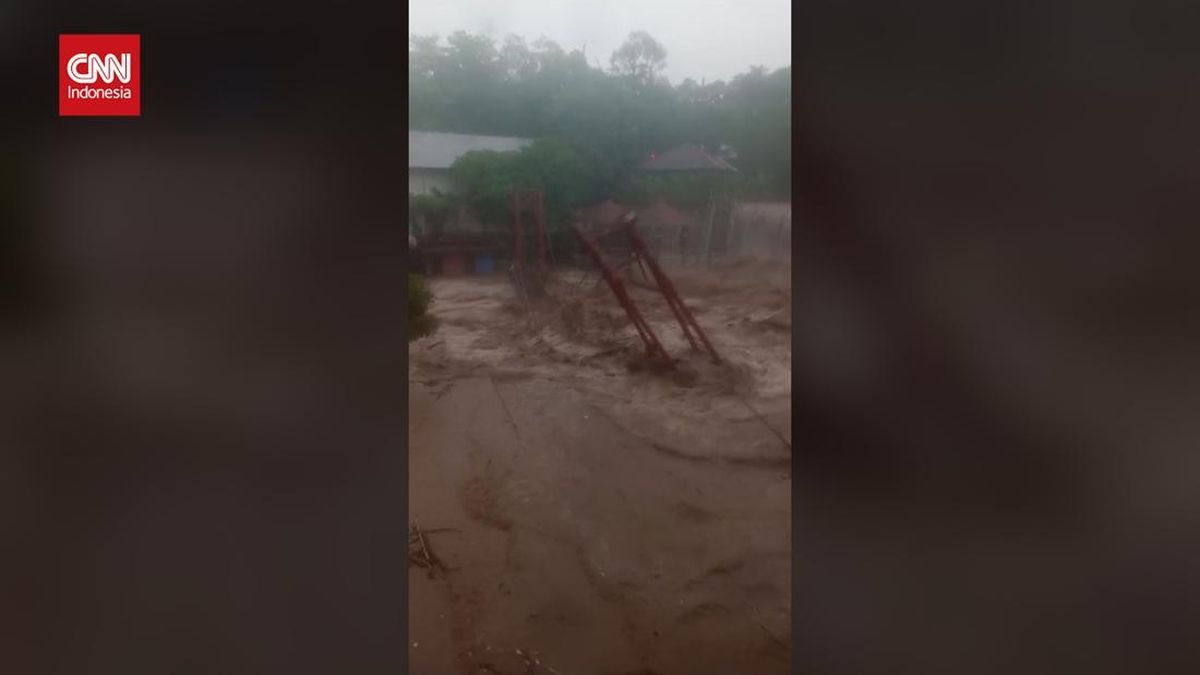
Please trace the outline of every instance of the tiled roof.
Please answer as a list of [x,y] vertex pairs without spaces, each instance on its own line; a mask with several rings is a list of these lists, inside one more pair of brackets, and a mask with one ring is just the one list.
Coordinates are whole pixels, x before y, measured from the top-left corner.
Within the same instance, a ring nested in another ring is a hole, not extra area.
[[528,139],[509,137],[471,135],[448,133],[415,131],[409,130],[409,168],[438,169],[447,169],[460,157],[470,151],[496,151],[501,152],[516,151],[532,142]]
[[706,152],[700,146],[693,144],[686,144],[671,149],[651,157],[641,163],[639,169],[645,171],[712,171],[716,172],[737,171],[734,167],[727,162]]

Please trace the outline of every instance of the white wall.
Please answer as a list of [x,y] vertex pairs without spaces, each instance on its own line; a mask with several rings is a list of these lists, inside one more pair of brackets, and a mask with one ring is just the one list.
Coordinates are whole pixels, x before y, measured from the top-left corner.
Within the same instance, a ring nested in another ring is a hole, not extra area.
[[[453,184],[447,171],[430,169],[410,169],[408,174],[409,194],[431,194],[435,188],[444,194],[450,193],[453,188]],[[483,229],[481,224],[463,208],[456,214],[452,215],[446,225],[446,232],[463,231],[477,232]],[[417,231],[423,233],[423,226],[418,224]]]
[[410,169],[408,173],[408,188],[410,194],[430,194],[435,188],[443,193],[450,193],[452,185],[448,172],[443,170],[419,169]]

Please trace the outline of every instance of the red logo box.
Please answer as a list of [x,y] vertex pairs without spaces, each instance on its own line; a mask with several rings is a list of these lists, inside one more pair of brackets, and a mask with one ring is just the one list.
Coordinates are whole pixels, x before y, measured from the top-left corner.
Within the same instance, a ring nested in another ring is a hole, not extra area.
[[140,34],[59,34],[59,116],[140,116]]

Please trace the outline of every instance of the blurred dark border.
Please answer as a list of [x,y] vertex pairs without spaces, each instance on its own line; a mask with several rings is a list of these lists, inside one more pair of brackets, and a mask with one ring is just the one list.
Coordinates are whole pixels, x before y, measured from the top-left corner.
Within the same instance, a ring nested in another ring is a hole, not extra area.
[[[403,3],[166,3],[121,0],[107,3],[3,2],[0,11],[0,213],[3,315],[0,491],[13,499],[2,521],[7,563],[0,670],[13,673],[150,672],[406,673],[407,432],[404,157],[406,22]],[[58,33],[138,32],[143,42],[141,118],[58,118],[55,88]]]
[[795,5],[793,151],[795,209],[793,403],[796,456],[794,473],[794,667],[804,673],[1016,673],[1197,672],[1200,660],[1191,631],[1200,615],[1194,518],[1200,512],[1194,452],[1200,429],[1191,412],[1200,390],[1196,345],[1200,313],[1196,185],[1200,184],[1195,76],[1200,59],[1200,7],[1180,2],[991,2],[816,0]]

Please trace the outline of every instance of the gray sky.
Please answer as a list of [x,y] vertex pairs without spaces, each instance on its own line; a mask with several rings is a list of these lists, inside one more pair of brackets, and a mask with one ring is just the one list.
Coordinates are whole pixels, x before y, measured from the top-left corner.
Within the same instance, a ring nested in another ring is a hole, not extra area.
[[790,64],[791,0],[409,0],[409,32],[422,35],[435,34],[444,37],[457,30],[488,35],[499,44],[507,34],[518,34],[531,42],[542,34],[558,43],[567,51],[586,46],[588,61],[608,69],[610,55],[633,30],[645,30],[663,44],[668,53],[665,73],[674,85],[689,77],[698,80],[727,80],[757,64],[773,69]]

